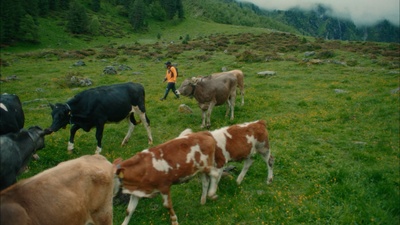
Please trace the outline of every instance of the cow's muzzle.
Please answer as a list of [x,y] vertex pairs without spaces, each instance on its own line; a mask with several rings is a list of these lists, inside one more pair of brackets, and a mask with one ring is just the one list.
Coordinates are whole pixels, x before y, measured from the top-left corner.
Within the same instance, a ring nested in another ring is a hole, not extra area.
[[44,134],[47,135],[52,134],[54,132],[51,128],[47,128],[44,130]]

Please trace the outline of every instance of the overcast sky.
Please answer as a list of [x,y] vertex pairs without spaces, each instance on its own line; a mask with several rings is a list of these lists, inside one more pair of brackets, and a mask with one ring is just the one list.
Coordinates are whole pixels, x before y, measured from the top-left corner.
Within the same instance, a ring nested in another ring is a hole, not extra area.
[[237,0],[244,2],[250,2],[264,9],[272,10],[277,9],[282,10],[286,10],[297,6],[304,9],[311,9],[313,4],[319,3],[330,6],[333,11],[333,15],[331,16],[344,18],[352,20],[357,26],[362,25],[371,25],[384,19],[386,19],[395,25],[399,27],[400,19],[399,15],[400,7],[400,0]]

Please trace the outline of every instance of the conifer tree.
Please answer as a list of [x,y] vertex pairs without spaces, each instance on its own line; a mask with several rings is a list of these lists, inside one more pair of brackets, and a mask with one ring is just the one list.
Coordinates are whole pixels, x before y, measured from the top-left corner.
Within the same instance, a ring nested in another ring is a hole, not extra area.
[[75,1],[71,3],[70,8],[68,12],[68,20],[67,27],[70,32],[77,34],[82,34],[87,32],[88,30],[89,19],[85,10],[84,6],[79,3]]
[[147,25],[145,21],[146,17],[146,8],[144,3],[143,0],[135,0],[131,5],[130,9],[129,18],[131,24],[132,24],[134,31],[141,31],[146,29],[147,27]]
[[39,42],[39,31],[38,27],[35,22],[34,19],[31,15],[27,14],[21,19],[20,30],[21,35],[20,36],[22,40],[31,42],[35,42],[35,43]]
[[99,11],[101,7],[100,0],[92,0],[91,8],[94,12],[98,12]]

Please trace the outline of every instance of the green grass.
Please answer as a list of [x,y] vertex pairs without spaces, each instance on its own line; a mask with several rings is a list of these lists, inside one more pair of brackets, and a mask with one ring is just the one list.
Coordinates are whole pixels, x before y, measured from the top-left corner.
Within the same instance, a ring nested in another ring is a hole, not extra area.
[[[209,24],[190,19],[173,28],[169,33],[161,27],[145,35],[131,35],[127,38],[111,39],[105,43],[100,40],[93,40],[83,47],[82,40],[71,39],[69,48],[62,46],[37,49],[16,47],[3,50],[0,58],[9,62],[10,66],[1,68],[2,79],[15,74],[19,80],[1,83],[1,92],[15,93],[21,98],[26,117],[26,127],[38,125],[44,128],[51,124],[49,103],[63,102],[88,87],[67,88],[59,86],[59,82],[70,73],[77,73],[92,80],[96,86],[130,81],[142,83],[146,90],[146,105],[151,124],[155,144],[159,144],[175,137],[187,127],[200,132],[201,112],[194,100],[189,98],[173,99],[171,92],[166,101],[159,101],[166,87],[162,80],[165,74],[164,61],[170,60],[179,64],[178,86],[186,78],[220,71],[223,66],[229,69],[241,69],[245,74],[245,105],[240,107],[240,100],[236,102],[234,122],[225,117],[225,106],[215,108],[211,117],[212,129],[233,124],[263,119],[267,121],[272,152],[275,157],[274,182],[270,185],[266,185],[267,168],[258,156],[241,185],[237,186],[235,180],[242,167],[242,163],[231,163],[237,167],[232,177],[222,177],[218,192],[219,198],[215,201],[209,200],[204,206],[200,206],[201,183],[199,178],[195,178],[188,183],[171,187],[173,203],[180,224],[397,224],[400,218],[399,169],[399,92],[390,93],[399,86],[399,68],[391,65],[399,58],[366,52],[375,47],[385,53],[388,45],[372,43],[342,43],[332,60],[347,62],[356,59],[359,65],[345,66],[329,62],[318,65],[304,63],[302,49],[279,52],[278,48],[287,48],[290,37],[278,35],[272,40],[275,44],[265,51],[262,46],[269,43],[255,43],[251,37],[246,44],[233,44],[243,35],[233,36],[238,33],[253,33],[256,39],[260,34],[269,34],[267,30]],[[42,159],[30,162],[30,170],[19,179],[30,177],[63,161],[94,153],[96,144],[94,130],[88,133],[79,130],[76,137],[75,154],[69,155],[66,150],[69,131],[69,127],[46,137],[46,147],[38,153]],[[106,125],[103,141],[103,154],[111,161],[119,157],[128,158],[137,152],[147,148],[147,135],[143,125],[137,126],[129,143],[123,148],[120,144],[128,128],[126,121]],[[162,201],[160,196],[153,199],[141,199],[129,224],[169,224],[168,212],[162,207]],[[187,34],[194,39],[188,43],[205,43],[210,47],[214,42],[209,39],[211,34],[217,37],[227,36],[230,40],[228,47],[206,51],[199,47],[184,51],[173,58],[166,57],[169,50],[182,47],[179,37]],[[72,67],[78,58],[52,53],[53,49],[66,49],[71,56],[74,49],[84,49],[93,48],[97,54],[84,57],[86,67]],[[254,54],[280,57],[275,60],[256,62],[238,61],[235,55],[250,48]],[[126,64],[134,70],[121,72],[117,75],[101,75],[104,66]],[[118,56],[104,60],[96,57],[110,42],[118,52]],[[121,224],[125,215],[126,204],[115,204],[114,209],[114,224]],[[144,48],[132,55],[125,54],[122,46],[135,46],[136,41]],[[193,110],[193,114],[180,114],[177,107],[181,104],[188,104]],[[272,70],[277,72],[277,76],[259,77],[256,72]],[[146,52],[155,53],[157,41],[161,46],[157,57],[142,57]],[[194,57],[210,53],[210,59],[203,61]],[[327,50],[331,42],[317,43],[322,46],[322,51]],[[226,48],[236,48],[236,52],[223,53]],[[163,32],[162,40],[155,39],[158,32]],[[193,31],[195,26],[202,27],[203,32]],[[345,90],[338,94],[335,89]],[[362,50],[353,51],[353,47]],[[172,39],[176,44],[169,44]]]

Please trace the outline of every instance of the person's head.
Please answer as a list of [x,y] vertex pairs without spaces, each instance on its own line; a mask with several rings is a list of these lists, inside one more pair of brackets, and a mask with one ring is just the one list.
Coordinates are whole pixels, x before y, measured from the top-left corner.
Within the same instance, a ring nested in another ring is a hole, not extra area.
[[166,67],[169,68],[172,66],[171,61],[170,63],[169,61],[165,63]]

